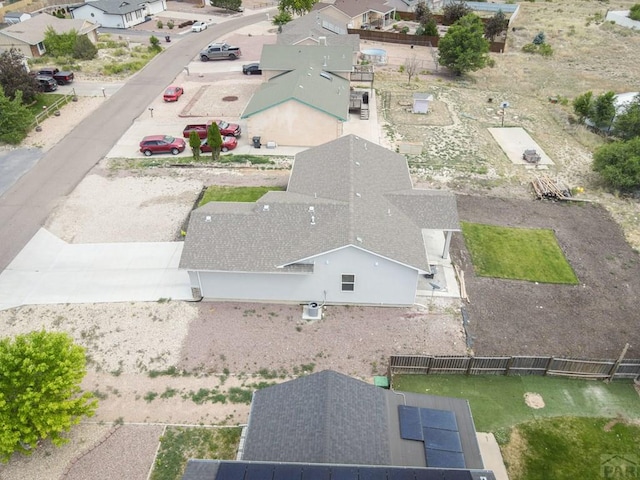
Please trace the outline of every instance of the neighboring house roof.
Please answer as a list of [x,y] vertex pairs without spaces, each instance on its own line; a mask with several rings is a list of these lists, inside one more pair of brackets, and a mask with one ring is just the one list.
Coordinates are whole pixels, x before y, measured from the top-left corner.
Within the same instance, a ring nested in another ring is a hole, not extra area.
[[324,70],[328,72],[344,73],[353,71],[353,50],[348,46],[298,45],[264,45],[262,51],[260,62],[262,70],[291,71],[309,66],[320,66]]
[[352,19],[370,11],[374,11],[383,14],[388,13],[394,10],[393,6],[387,4],[386,1],[380,0],[336,0],[329,2],[319,2],[315,4],[312,10],[321,10],[329,5],[333,5],[333,6],[347,15]]
[[269,192],[256,203],[231,203],[211,202],[192,212],[180,264],[181,269],[283,273],[283,267],[297,263],[309,263],[308,259],[326,252],[352,246],[421,271],[429,271],[421,229],[459,230],[459,226],[455,196],[450,192],[435,190],[414,190],[405,157],[354,135],[349,135],[296,154],[287,192]]
[[121,15],[133,12],[139,10],[144,10],[147,3],[153,3],[160,0],[93,0],[82,5],[76,8],[81,8],[85,6],[90,6],[103,11],[108,14]]
[[11,25],[2,30],[0,33],[17,40],[30,45],[36,45],[44,40],[46,32],[49,26],[59,34],[67,33],[75,29],[80,35],[84,35],[91,31],[97,29],[100,25],[81,19],[61,19],[52,15],[42,13],[34,16],[17,24]]
[[[290,101],[295,101],[322,112],[341,121],[347,121],[349,114],[348,110],[349,104],[349,81],[339,76],[331,74],[324,70],[321,64],[315,64],[276,76],[260,86],[259,90],[253,95],[245,108],[241,118],[248,118],[283,103]],[[263,70],[267,68],[262,66]]]
[[[320,38],[325,37],[326,46],[350,46],[353,52],[359,51],[360,39],[359,35],[349,34],[342,34],[334,32],[330,29],[323,27],[323,24],[332,26],[335,20],[327,18],[319,12],[314,12],[295,19],[282,26],[282,31],[277,37],[277,45],[294,45],[306,39],[312,39],[320,44]],[[346,32],[347,26],[346,24],[336,26]]]
[[471,469],[467,470],[453,469],[356,465],[311,464],[305,463],[228,461],[189,459],[182,480],[334,480],[496,480],[492,471]]

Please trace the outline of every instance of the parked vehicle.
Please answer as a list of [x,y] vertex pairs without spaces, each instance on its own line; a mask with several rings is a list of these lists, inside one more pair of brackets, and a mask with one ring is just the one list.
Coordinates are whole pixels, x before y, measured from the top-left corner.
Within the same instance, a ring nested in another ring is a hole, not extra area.
[[199,21],[198,21],[192,24],[192,32],[200,32],[207,29],[207,23]]
[[163,97],[164,101],[167,102],[178,101],[179,97],[184,94],[184,91],[182,87],[178,86],[169,86],[165,91]]
[[41,75],[37,75],[35,78],[38,84],[40,89],[44,92],[50,92],[54,91],[58,89],[58,85],[54,78],[49,76]]
[[191,131],[196,131],[201,139],[207,139],[207,131],[210,125],[214,122],[216,122],[222,136],[228,136],[239,137],[241,134],[241,127],[237,124],[228,123],[222,120],[211,120],[204,124],[190,124],[185,127],[183,131],[183,138],[189,138]]
[[241,51],[239,47],[231,46],[226,43],[215,43],[208,45],[205,49],[200,52],[200,57],[201,61],[205,62],[209,60],[216,59],[227,59],[234,60],[241,56]]
[[74,81],[74,73],[69,71],[61,71],[57,68],[44,68],[37,71],[37,75],[49,76],[54,78],[58,85],[63,85],[71,83]]
[[250,63],[252,64],[243,65],[243,73],[246,75],[261,75],[262,71],[259,65],[259,63]]
[[186,147],[185,141],[181,138],[177,138],[167,135],[153,135],[144,137],[140,143],[140,151],[146,156],[150,156],[155,153],[169,153],[176,155],[184,151]]
[[[230,136],[223,136],[223,142],[221,147],[221,151],[224,152],[235,149],[238,145],[238,141],[236,137]],[[213,152],[211,148],[208,144],[206,139],[204,139],[201,144],[200,149],[201,153],[208,153]]]

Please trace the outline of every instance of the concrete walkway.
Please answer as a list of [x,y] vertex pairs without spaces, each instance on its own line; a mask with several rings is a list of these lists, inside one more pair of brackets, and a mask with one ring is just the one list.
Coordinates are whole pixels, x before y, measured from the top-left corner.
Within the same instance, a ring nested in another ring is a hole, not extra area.
[[192,300],[188,274],[178,268],[183,246],[182,242],[126,243],[94,244],[68,244],[46,230],[42,227],[0,276],[0,310],[32,304],[91,303],[138,301],[157,301],[161,299]]

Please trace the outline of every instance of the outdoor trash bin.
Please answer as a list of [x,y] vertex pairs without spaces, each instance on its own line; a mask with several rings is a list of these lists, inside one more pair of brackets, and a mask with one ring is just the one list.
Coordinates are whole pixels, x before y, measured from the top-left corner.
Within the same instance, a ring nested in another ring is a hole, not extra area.
[[253,139],[252,140],[254,148],[261,148],[261,137],[259,136],[255,136],[251,138]]

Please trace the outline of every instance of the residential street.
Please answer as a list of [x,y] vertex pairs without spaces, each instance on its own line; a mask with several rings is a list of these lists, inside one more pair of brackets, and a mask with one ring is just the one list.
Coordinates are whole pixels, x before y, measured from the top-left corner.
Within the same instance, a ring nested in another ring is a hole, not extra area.
[[103,158],[149,104],[184,68],[206,44],[237,29],[264,19],[265,12],[231,19],[197,35],[186,35],[157,57],[140,72],[135,75],[106,102],[43,156],[36,165],[0,197],[0,271],[4,269],[44,223],[50,213],[65,196],[69,194],[95,164]]

